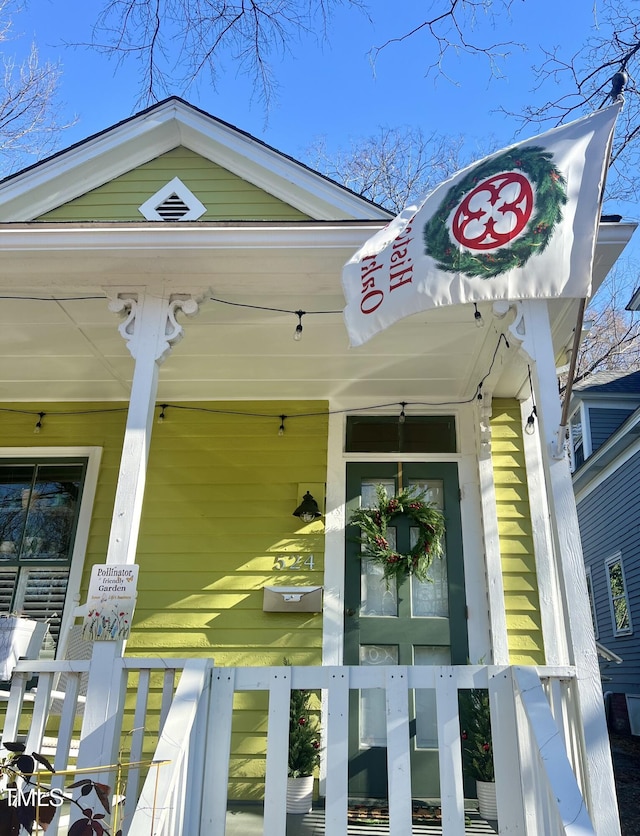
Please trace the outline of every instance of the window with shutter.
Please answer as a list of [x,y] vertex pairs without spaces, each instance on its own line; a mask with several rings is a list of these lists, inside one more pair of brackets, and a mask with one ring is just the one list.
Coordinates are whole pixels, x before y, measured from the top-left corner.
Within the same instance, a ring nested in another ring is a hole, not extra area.
[[48,622],[52,641],[57,644],[66,597],[87,464],[87,459],[66,459],[0,460],[0,612],[16,613]]

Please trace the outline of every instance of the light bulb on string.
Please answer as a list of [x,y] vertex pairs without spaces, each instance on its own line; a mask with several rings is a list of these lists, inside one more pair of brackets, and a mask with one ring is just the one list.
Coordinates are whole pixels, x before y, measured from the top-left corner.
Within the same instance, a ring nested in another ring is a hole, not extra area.
[[535,431],[535,423],[537,415],[536,408],[534,404],[531,414],[528,416],[525,428],[525,432],[529,435],[533,435]]
[[481,313],[478,309],[477,303],[474,302],[474,316],[476,327],[480,328],[484,327],[484,321]]
[[34,430],[34,434],[38,434],[41,432],[42,426],[42,421],[45,416],[46,413],[42,412],[38,412],[38,419],[35,425]]
[[482,391],[483,382],[481,381],[478,385],[477,389],[476,398],[478,401],[483,400],[483,396]]
[[405,422],[406,416],[405,412],[406,402],[401,402],[401,411],[398,419],[400,424],[404,424]]
[[302,322],[302,318],[306,312],[301,310],[299,310],[294,313],[298,316],[298,323],[295,330],[294,335],[294,341],[300,341],[302,336],[303,327]]
[[526,433],[529,435],[533,435],[535,431],[535,422],[537,415],[537,411],[534,396],[532,379],[531,374],[531,368],[528,364],[527,369],[530,387],[531,399],[533,402],[531,413],[528,418],[524,428]]
[[160,406],[160,410],[161,410],[158,416],[157,423],[161,424],[162,423],[164,422],[166,416],[164,411],[168,408],[168,404],[161,404]]
[[281,438],[284,435],[285,429],[284,423],[287,416],[285,415],[280,415],[280,420],[281,422],[279,427],[278,434]]

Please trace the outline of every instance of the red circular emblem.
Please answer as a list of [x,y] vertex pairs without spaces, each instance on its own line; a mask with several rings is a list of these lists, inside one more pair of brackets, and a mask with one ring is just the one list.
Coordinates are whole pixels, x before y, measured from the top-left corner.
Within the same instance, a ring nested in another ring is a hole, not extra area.
[[533,189],[528,179],[518,172],[506,172],[493,175],[479,184],[467,194],[455,212],[452,223],[452,235],[463,247],[474,250],[489,250],[498,249],[506,245],[524,230],[533,212]]

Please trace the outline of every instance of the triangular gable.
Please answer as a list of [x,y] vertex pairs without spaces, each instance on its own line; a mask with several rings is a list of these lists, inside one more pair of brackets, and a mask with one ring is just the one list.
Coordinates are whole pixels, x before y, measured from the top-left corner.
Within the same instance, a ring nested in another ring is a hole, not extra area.
[[28,221],[39,218],[176,149],[184,147],[309,218],[317,220],[388,219],[390,215],[385,210],[229,124],[217,119],[176,97],[172,97],[130,118],[0,182],[0,221]]
[[[304,220],[310,217],[290,205],[187,148],[178,147],[38,217],[39,221],[127,221],[158,220]],[[162,211],[163,204],[168,210]]]

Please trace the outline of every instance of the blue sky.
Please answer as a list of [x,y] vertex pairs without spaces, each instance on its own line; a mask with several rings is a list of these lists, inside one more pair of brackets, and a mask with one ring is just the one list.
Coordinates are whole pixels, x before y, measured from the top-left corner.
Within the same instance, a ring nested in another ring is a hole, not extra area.
[[[516,111],[532,101],[556,98],[561,88],[536,91],[532,65],[540,60],[540,46],[551,48],[561,43],[567,57],[584,44],[594,20],[592,5],[581,0],[515,0],[510,17],[502,16],[494,30],[488,18],[481,18],[472,38],[522,42],[524,47],[509,47],[510,54],[499,67],[503,77],[495,78],[484,58],[450,55],[443,67],[446,77],[435,78],[426,71],[435,58],[433,42],[421,34],[383,49],[373,68],[369,56],[371,48],[412,29],[423,20],[423,9],[432,5],[421,0],[368,0],[370,19],[356,8],[342,7],[332,19],[326,42],[310,36],[292,45],[291,54],[275,58],[274,69],[279,85],[277,98],[267,115],[247,77],[239,73],[233,55],[222,56],[216,89],[204,80],[184,98],[294,157],[305,160],[305,152],[318,137],[325,137],[328,151],[348,147],[351,141],[373,134],[378,126],[396,127],[413,126],[454,136],[465,135],[467,154],[486,153],[488,146],[501,147],[541,131],[530,127],[518,135],[519,124],[496,112],[500,106]],[[42,57],[62,61],[61,95],[68,117],[77,116],[77,123],[62,136],[61,147],[67,146],[130,116],[140,108],[136,63],[118,63],[90,49],[65,47],[64,43],[89,42],[96,9],[102,6],[101,0],[29,0],[26,11],[16,18],[15,28],[23,37],[7,47],[26,48],[31,37],[38,43]],[[637,219],[640,213],[635,206],[607,206],[607,211],[620,211],[626,218]],[[170,94],[185,95],[177,85]]]
[[[348,144],[349,140],[369,134],[379,125],[392,126],[412,125],[449,134],[466,134],[470,148],[491,136],[504,145],[512,141],[517,125],[494,112],[499,105],[515,109],[532,100],[533,77],[530,70],[540,44],[551,46],[562,40],[568,52],[582,44],[592,20],[590,4],[579,2],[552,3],[547,0],[528,0],[515,3],[511,19],[501,19],[499,29],[491,31],[485,22],[478,28],[478,36],[526,41],[528,52],[516,47],[504,65],[505,78],[492,80],[487,62],[479,58],[451,57],[444,67],[451,80],[426,76],[427,66],[434,56],[432,43],[422,34],[384,49],[373,68],[368,56],[370,48],[411,29],[422,20],[422,1],[368,0],[372,20],[355,8],[342,8],[332,21],[327,44],[310,37],[292,46],[292,54],[277,60],[275,68],[279,84],[278,98],[269,113],[266,125],[264,108],[258,100],[252,101],[253,90],[247,78],[237,73],[237,64],[230,55],[223,58],[216,90],[204,82],[186,97],[193,103],[294,156],[300,156],[316,136],[326,136],[330,147]],[[25,13],[16,18],[16,30],[37,41],[43,58],[61,59],[64,67],[61,90],[68,114],[77,114],[78,124],[65,134],[65,146],[106,127],[136,112],[137,74],[135,63],[120,65],[88,49],[64,47],[64,42],[85,42],[90,40],[92,21],[100,0],[31,0]],[[178,86],[169,92],[182,95]]]

